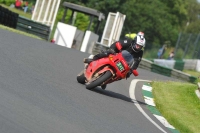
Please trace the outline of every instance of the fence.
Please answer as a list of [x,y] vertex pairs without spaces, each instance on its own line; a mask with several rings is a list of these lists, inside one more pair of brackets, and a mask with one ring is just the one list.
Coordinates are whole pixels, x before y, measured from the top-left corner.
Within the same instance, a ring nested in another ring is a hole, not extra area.
[[180,55],[182,56],[182,59],[200,59],[200,33],[198,34],[192,34],[184,33],[180,33],[178,38],[175,50],[175,56]]

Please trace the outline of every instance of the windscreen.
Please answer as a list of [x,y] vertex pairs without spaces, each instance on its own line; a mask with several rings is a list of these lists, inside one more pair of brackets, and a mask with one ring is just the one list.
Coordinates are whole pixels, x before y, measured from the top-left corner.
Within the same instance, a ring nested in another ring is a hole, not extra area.
[[130,66],[131,66],[134,60],[133,56],[126,50],[123,50],[122,53],[123,58],[124,58],[129,65]]

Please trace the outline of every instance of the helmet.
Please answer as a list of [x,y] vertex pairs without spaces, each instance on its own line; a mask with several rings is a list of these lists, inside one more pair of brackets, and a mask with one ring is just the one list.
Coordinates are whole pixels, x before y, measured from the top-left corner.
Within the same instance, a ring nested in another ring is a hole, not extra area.
[[144,36],[144,33],[141,31],[136,34],[139,35]]
[[132,48],[135,52],[139,52],[144,46],[145,48],[145,43],[146,41],[143,35],[137,35],[134,39],[132,43]]

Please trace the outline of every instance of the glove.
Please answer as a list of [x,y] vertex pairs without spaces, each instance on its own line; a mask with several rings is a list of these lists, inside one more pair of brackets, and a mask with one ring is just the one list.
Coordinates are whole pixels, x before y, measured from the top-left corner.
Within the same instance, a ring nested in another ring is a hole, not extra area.
[[139,75],[136,69],[133,70],[128,72],[126,76],[126,79],[130,77],[131,74],[135,75],[133,76],[138,76]]
[[115,54],[115,51],[113,49],[110,49],[106,50],[106,52],[107,55],[111,54]]
[[129,78],[132,73],[133,72],[129,71],[126,76],[126,79]]

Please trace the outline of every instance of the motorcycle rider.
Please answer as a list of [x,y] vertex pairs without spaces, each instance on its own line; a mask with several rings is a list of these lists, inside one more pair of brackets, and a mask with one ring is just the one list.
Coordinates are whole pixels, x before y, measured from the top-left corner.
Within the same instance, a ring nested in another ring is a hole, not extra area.
[[[88,63],[88,64],[93,61],[97,60],[101,58],[106,57],[110,54],[118,53],[121,52],[117,49],[116,44],[116,43],[120,43],[122,47],[122,55],[128,58],[130,57],[127,57],[131,54],[134,60],[134,64],[131,66],[131,70],[136,70],[138,67],[143,55],[143,51],[142,48],[146,46],[145,45],[146,41],[144,37],[144,33],[142,32],[138,32],[134,39],[129,38],[123,39],[125,40],[120,40],[113,43],[108,50],[105,51],[94,56],[93,59],[89,59],[89,58],[84,59],[84,63]],[[127,78],[130,77],[131,73],[131,71],[128,75],[127,73]],[[123,51],[124,50],[126,51]]]

